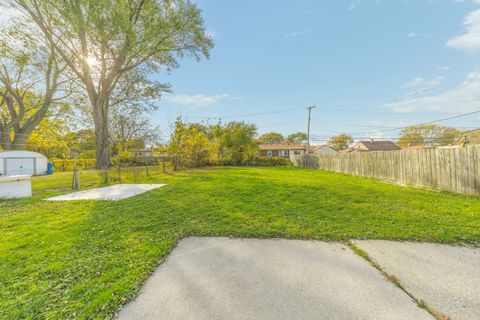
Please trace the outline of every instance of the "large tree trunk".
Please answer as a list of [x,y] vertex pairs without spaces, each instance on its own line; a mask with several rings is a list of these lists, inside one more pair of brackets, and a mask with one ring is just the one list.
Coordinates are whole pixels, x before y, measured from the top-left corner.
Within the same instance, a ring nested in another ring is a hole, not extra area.
[[11,149],[12,150],[23,150],[27,149],[26,143],[28,138],[28,136],[20,134],[21,135],[16,135],[13,141],[13,143]]
[[95,102],[93,115],[96,135],[96,169],[102,169],[109,166],[110,162],[110,145],[109,128],[108,123],[109,119],[108,112],[108,100],[106,99],[99,98]]
[[0,145],[2,149],[3,150],[11,150],[12,148],[11,142],[10,139],[10,134],[7,132],[1,132],[0,134],[1,138],[0,141]]
[[109,152],[108,131],[103,125],[99,127],[96,122],[95,128],[96,132],[96,168],[101,169],[109,166],[110,160]]

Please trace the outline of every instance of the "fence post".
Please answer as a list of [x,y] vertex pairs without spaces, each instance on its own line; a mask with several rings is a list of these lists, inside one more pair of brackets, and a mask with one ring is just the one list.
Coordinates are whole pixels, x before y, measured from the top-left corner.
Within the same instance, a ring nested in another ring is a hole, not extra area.
[[148,178],[149,174],[149,169],[148,162],[146,162],[146,175]]
[[166,165],[165,161],[163,161],[162,168],[163,173],[165,174],[166,172]]
[[78,168],[77,168],[76,164],[74,165],[73,174],[72,189],[75,190],[79,190],[80,188],[80,184]]
[[105,183],[107,183],[108,185],[109,181],[108,166],[109,165],[105,165],[104,168],[105,179]]
[[119,183],[122,183],[121,170],[121,162],[119,158],[118,163],[117,171],[118,173],[118,179]]

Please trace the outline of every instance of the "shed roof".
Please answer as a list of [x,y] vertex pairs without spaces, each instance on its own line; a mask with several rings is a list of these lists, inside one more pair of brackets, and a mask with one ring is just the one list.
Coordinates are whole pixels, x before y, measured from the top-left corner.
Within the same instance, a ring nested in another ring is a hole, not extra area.
[[363,145],[367,150],[372,151],[393,150],[401,150],[401,148],[391,141],[359,141],[359,143]]
[[336,152],[338,152],[338,151],[328,145],[320,145],[316,146],[309,146],[309,152],[313,153],[314,152],[320,149],[328,149],[332,150]]
[[31,151],[15,150],[13,151],[0,151],[0,158],[46,158],[45,156],[39,153]]

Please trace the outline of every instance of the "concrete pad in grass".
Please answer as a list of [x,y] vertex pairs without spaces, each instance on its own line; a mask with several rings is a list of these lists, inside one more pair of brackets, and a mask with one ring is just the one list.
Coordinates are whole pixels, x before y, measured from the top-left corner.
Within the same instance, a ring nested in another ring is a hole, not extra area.
[[128,303],[117,315],[117,319],[165,319],[206,320],[221,319],[238,320],[242,319],[283,320],[300,319],[371,320],[377,319],[402,320],[409,319],[421,320],[434,318],[416,305],[409,296],[386,279],[373,267],[343,244],[313,241],[210,238],[188,238],[181,241],[168,258],[145,283],[137,298]]
[[128,198],[151,190],[165,186],[165,184],[118,184],[105,187],[86,190],[67,194],[53,197],[45,200],[50,201],[59,201],[82,200],[118,200]]
[[422,243],[397,242],[374,240],[368,241],[355,241],[356,245],[363,250],[388,273],[396,277],[413,296],[424,301],[435,310],[455,320],[467,320],[480,319],[480,248],[459,247],[446,245]]

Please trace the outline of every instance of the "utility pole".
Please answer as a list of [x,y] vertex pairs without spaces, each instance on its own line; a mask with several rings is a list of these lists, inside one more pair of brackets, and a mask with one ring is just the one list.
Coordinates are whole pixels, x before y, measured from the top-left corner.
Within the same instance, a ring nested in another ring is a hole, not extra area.
[[307,152],[308,154],[310,143],[310,131],[311,117],[311,113],[312,109],[316,108],[316,106],[311,106],[307,108],[308,110],[308,121],[307,138]]

